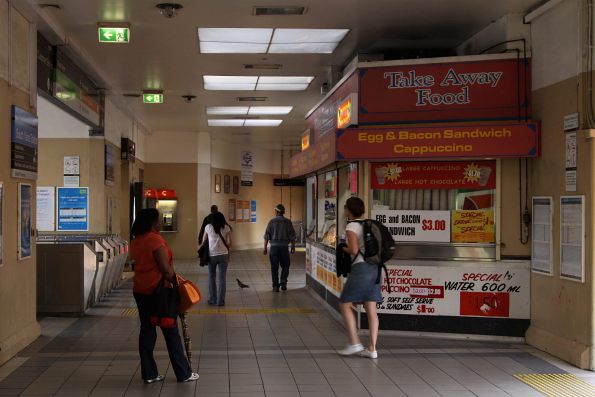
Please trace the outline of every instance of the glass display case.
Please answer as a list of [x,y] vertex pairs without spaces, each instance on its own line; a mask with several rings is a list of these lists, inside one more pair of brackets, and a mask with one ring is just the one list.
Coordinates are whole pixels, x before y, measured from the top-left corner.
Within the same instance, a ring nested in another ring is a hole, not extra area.
[[337,211],[337,171],[334,170],[318,175],[318,242],[328,246],[334,247],[336,243],[337,227],[336,229]]

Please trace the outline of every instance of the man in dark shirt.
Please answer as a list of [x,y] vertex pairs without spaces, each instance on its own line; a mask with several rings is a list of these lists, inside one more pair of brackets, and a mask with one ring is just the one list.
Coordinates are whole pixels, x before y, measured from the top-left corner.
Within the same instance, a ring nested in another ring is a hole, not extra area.
[[202,243],[205,230],[206,226],[211,223],[211,221],[212,215],[218,212],[218,208],[217,205],[212,205],[210,211],[211,211],[209,215],[207,215],[204,219],[200,230],[198,239],[199,245]]
[[[285,209],[282,204],[278,204],[275,208],[276,217],[269,221],[264,237],[264,255],[267,255],[269,241],[270,243],[270,252],[269,257],[271,265],[272,284],[274,292],[279,292],[279,287],[283,290],[287,290],[287,281],[289,272],[290,258],[288,245],[291,244],[291,254],[295,253],[295,245],[296,235],[292,224],[290,220],[284,217]],[[279,281],[279,266],[282,266],[281,278]]]

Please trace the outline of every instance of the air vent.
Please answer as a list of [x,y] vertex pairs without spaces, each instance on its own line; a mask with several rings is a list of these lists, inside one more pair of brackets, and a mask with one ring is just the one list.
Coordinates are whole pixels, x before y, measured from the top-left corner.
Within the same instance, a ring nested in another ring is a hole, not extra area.
[[244,68],[247,69],[270,70],[278,70],[282,68],[282,64],[244,64]]
[[304,15],[307,11],[307,7],[297,6],[275,7],[254,6],[254,16],[272,16],[295,15]]
[[237,97],[237,100],[241,102],[263,102],[267,100],[269,98],[267,97]]
[[140,98],[141,96],[141,94],[135,93],[127,93],[123,94],[124,97],[135,98]]

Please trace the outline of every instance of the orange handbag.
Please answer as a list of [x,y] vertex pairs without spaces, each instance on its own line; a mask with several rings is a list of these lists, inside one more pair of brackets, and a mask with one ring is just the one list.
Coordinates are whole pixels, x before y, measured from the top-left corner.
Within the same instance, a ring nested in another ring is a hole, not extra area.
[[176,279],[178,287],[180,298],[180,313],[186,312],[194,305],[200,302],[201,298],[201,294],[199,288],[192,282],[182,277],[183,276],[176,275]]

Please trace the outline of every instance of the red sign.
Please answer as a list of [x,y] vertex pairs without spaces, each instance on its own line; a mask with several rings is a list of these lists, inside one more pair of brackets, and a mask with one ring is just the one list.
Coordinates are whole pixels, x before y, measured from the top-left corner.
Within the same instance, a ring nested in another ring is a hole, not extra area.
[[392,66],[360,69],[360,111],[359,120],[361,124],[376,123],[432,122],[454,120],[516,120],[529,117],[530,112],[528,92],[530,65],[529,60],[515,58],[511,59]]
[[344,102],[339,105],[337,113],[337,128],[343,128],[350,125],[351,120],[352,108],[352,100],[349,96]]
[[176,199],[176,194],[175,190],[169,189],[161,189],[158,191],[159,195],[159,199],[163,200],[172,199]]
[[462,161],[458,162],[405,162],[371,163],[371,184],[373,189],[494,189],[496,185],[496,161]]
[[392,128],[357,128],[341,130],[337,133],[337,158],[344,160],[451,158],[500,157],[537,157],[539,153],[539,125],[535,123],[520,123],[516,124],[499,124],[469,125],[438,127],[421,127],[399,126]]
[[290,177],[302,176],[320,169],[336,161],[335,140],[335,134],[330,134],[322,138],[308,149],[291,157],[290,162]]
[[143,192],[143,196],[146,198],[152,198],[157,199],[158,197],[158,193],[156,189],[150,188],[148,189],[144,189]]
[[462,291],[460,294],[460,315],[463,316],[499,317],[509,317],[510,299],[510,294],[507,292],[498,293],[480,292],[474,292]]

